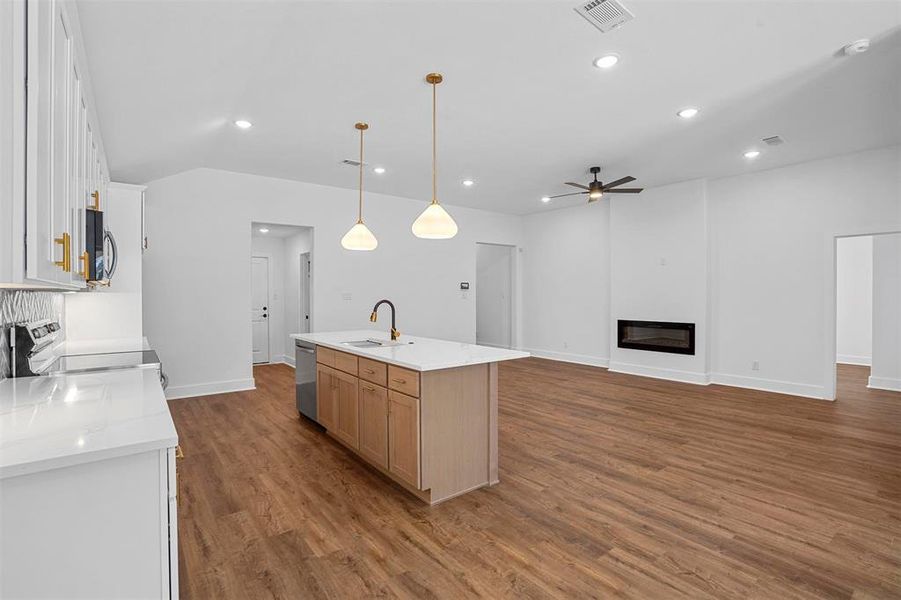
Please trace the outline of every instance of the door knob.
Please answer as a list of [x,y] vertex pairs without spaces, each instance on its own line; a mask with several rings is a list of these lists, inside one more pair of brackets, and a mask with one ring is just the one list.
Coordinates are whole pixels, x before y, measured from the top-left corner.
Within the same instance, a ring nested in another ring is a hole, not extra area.
[[267,308],[265,305],[263,308],[262,306],[262,310],[265,310],[263,311],[267,310]]
[[262,315],[263,318],[267,318],[267,315],[265,314]]

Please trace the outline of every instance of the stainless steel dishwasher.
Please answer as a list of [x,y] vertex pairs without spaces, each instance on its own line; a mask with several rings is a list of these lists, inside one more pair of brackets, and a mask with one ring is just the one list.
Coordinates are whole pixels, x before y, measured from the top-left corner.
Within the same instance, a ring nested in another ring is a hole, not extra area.
[[316,348],[314,344],[295,339],[296,402],[297,408],[300,413],[308,418],[318,422],[317,418],[316,383]]

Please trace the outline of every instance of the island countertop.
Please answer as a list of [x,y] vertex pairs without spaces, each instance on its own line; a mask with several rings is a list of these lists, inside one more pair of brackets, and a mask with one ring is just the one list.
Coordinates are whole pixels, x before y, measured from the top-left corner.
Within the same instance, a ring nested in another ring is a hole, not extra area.
[[371,339],[389,341],[389,333],[378,330],[352,330],[332,332],[290,334],[291,338],[356,355],[422,372],[517,359],[531,356],[528,352],[416,336],[402,335],[399,340],[402,345],[361,348],[348,345],[343,342]]

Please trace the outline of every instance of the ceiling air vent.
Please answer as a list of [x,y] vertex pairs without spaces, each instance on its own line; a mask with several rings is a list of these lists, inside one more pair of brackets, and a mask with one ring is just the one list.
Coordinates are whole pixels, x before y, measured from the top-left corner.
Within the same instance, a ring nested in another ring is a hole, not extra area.
[[606,33],[616,28],[633,19],[634,15],[619,2],[616,0],[594,0],[582,3],[573,9],[601,31]]
[[780,145],[784,143],[784,139],[777,135],[772,136],[761,139],[764,143],[770,146],[776,146]]
[[[343,159],[342,164],[355,167],[359,167],[361,165],[360,161],[352,159]],[[363,165],[365,166],[366,164],[364,161]]]

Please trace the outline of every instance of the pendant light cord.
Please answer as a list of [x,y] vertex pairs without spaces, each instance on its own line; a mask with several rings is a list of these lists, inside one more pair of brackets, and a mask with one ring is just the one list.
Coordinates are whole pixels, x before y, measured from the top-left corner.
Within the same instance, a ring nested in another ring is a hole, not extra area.
[[359,179],[359,196],[358,219],[358,223],[363,223],[362,215],[363,199],[363,160],[364,156],[363,151],[363,137],[364,131],[361,127],[360,132],[360,156]]
[[432,85],[433,91],[432,113],[433,153],[433,193],[432,204],[437,204],[437,133],[436,116],[437,94],[437,83],[433,81]]

